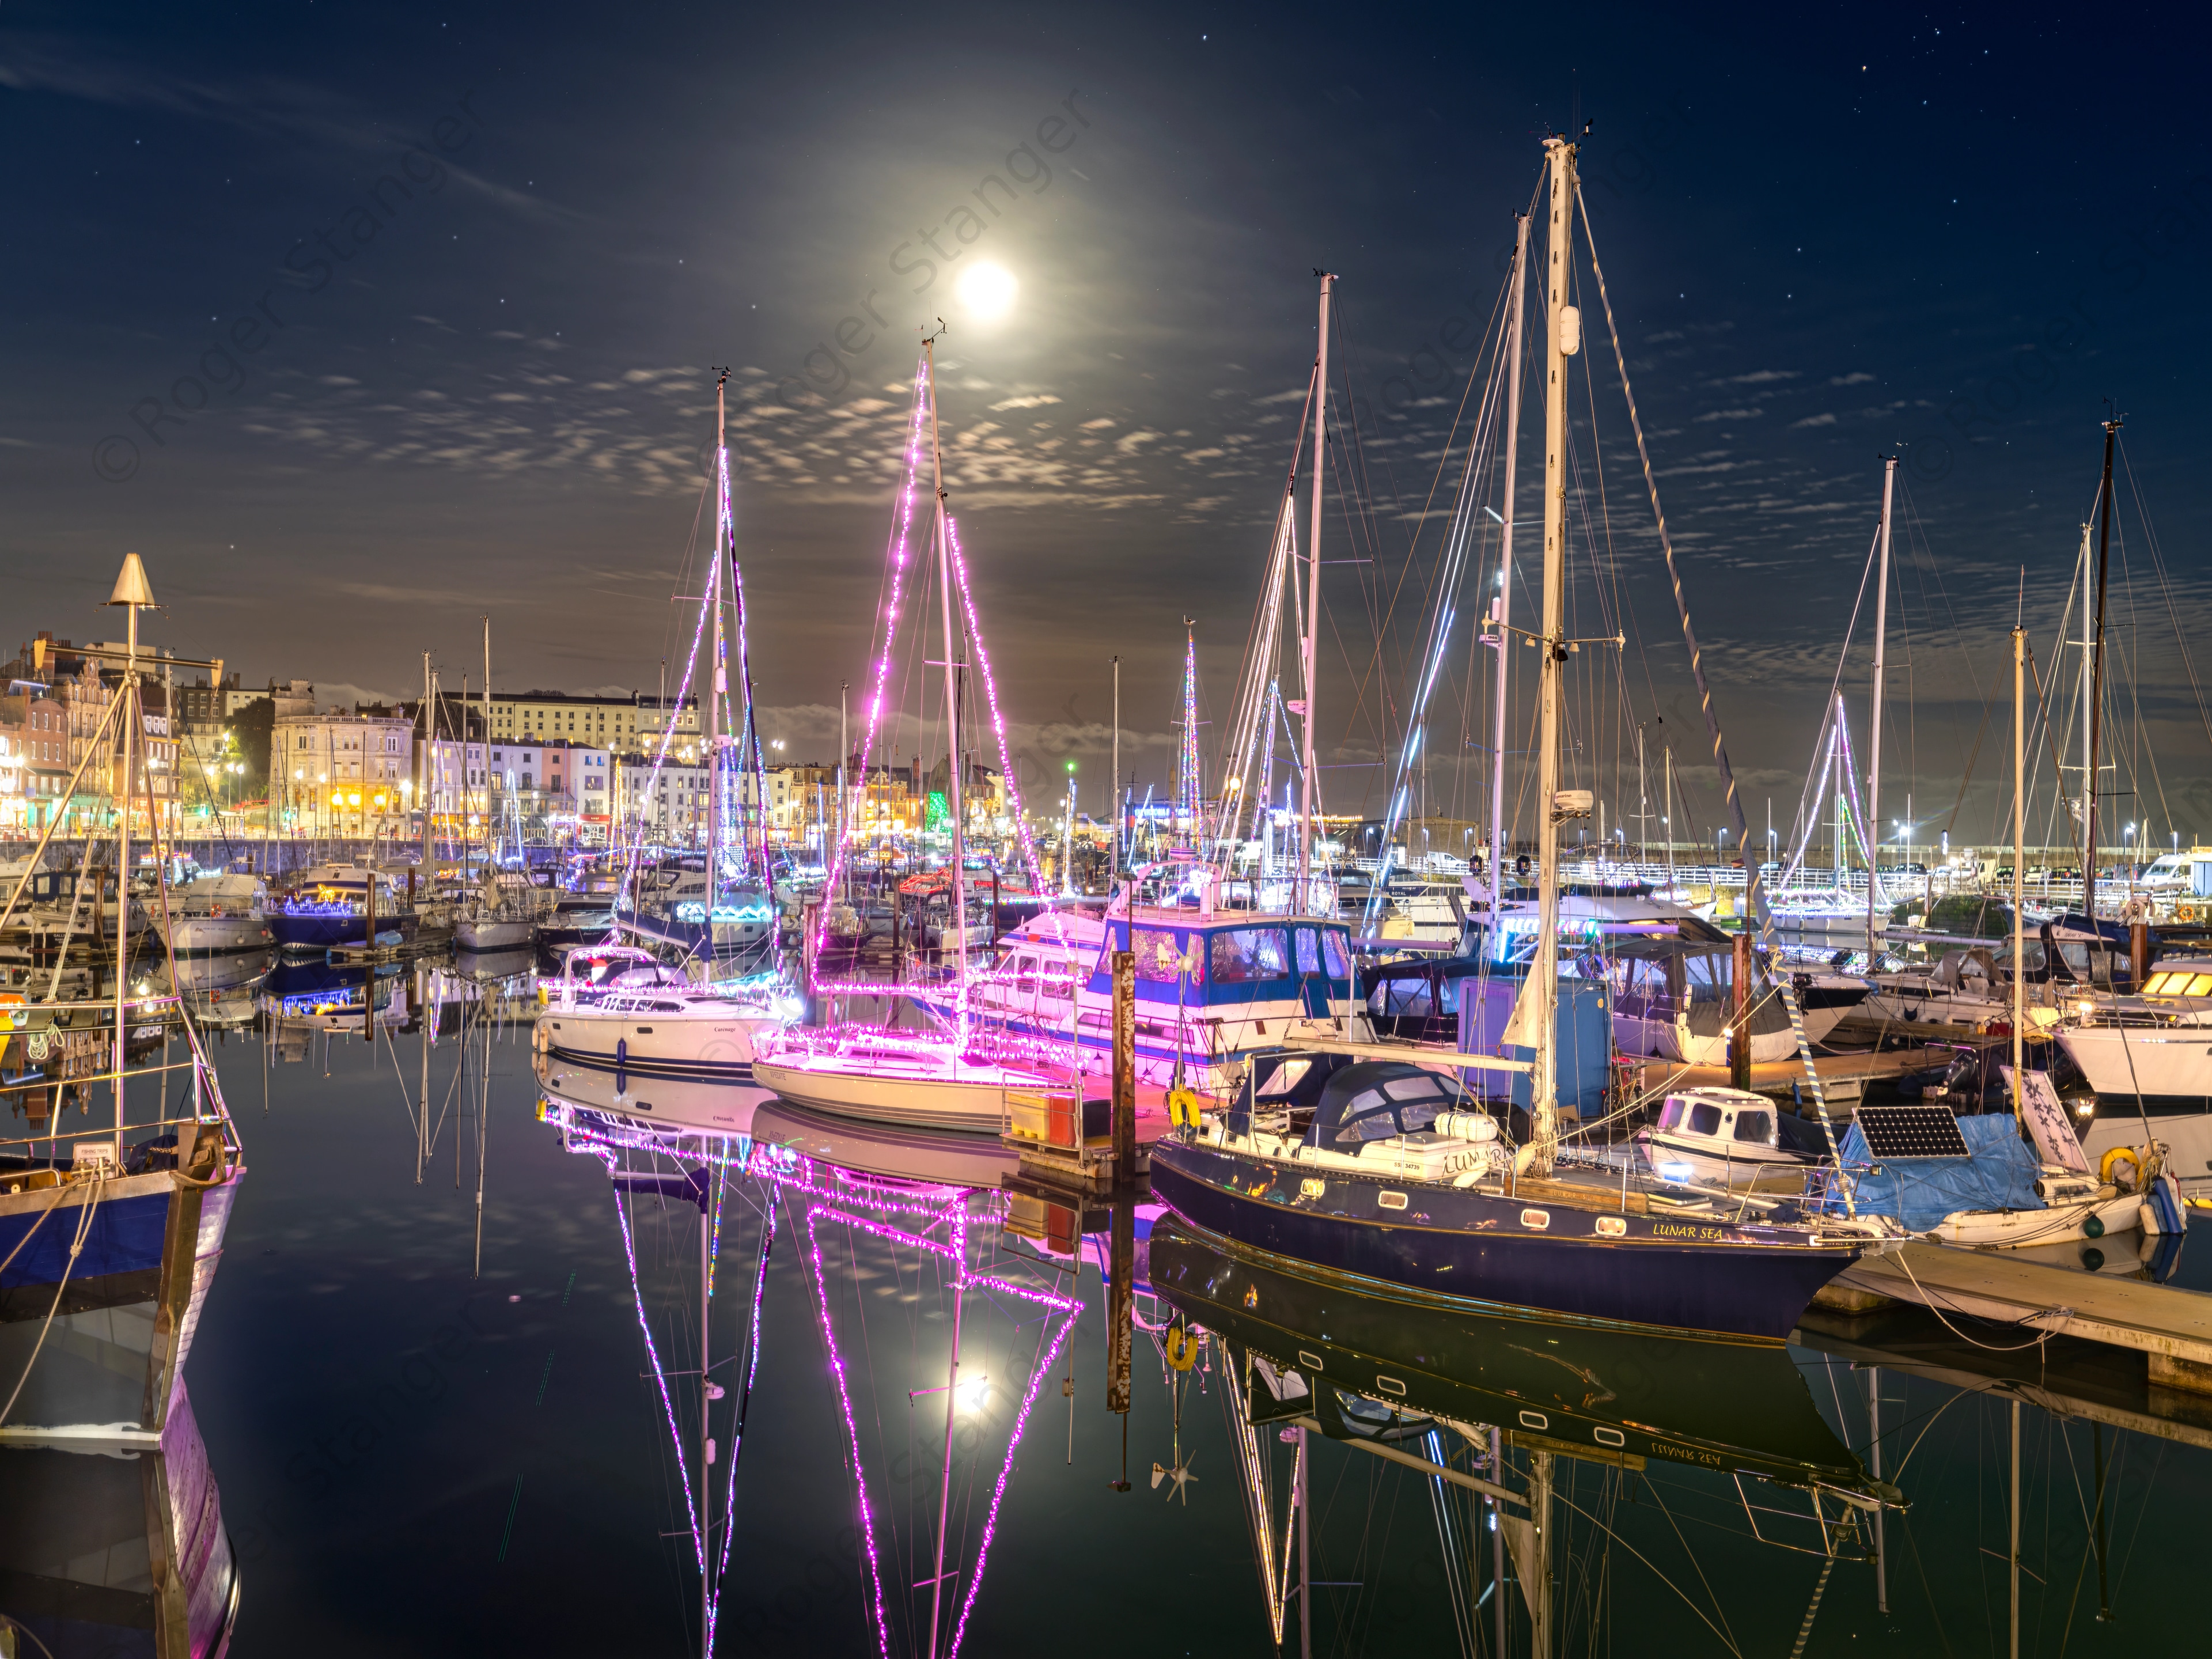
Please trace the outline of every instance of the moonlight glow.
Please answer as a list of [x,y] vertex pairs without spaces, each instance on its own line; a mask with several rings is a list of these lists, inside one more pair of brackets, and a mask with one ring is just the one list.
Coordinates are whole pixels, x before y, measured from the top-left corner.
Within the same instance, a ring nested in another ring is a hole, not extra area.
[[956,290],[961,303],[972,313],[981,319],[1002,316],[1012,308],[1019,288],[1016,276],[999,264],[986,263],[969,267],[958,279]]

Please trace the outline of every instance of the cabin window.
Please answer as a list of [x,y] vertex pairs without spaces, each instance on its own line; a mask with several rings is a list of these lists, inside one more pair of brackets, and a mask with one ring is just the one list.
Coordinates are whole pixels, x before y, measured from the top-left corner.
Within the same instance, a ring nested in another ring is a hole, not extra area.
[[1436,1091],[1433,1086],[1424,1079],[1409,1078],[1389,1080],[1383,1086],[1385,1093],[1394,1099],[1401,1101],[1430,1098]]
[[1349,979],[1351,971],[1345,935],[1335,931],[1323,930],[1321,940],[1323,957],[1328,976],[1334,979]]
[[1295,1089],[1310,1068],[1312,1061],[1301,1059],[1287,1061],[1280,1065],[1256,1091],[1259,1098],[1287,1094]]
[[1717,1135],[1722,1127],[1723,1111],[1718,1105],[1707,1103],[1692,1103],[1689,1115],[1689,1131],[1693,1134],[1710,1137]]
[[1018,995],[1035,995],[1037,986],[1037,959],[1034,955],[1024,954],[1018,957],[1016,969],[1017,976],[1015,988]]
[[1049,999],[1063,1001],[1071,1000],[1074,993],[1073,981],[1065,967],[1052,967],[1048,969],[1042,981],[1042,994]]
[[1662,1130],[1674,1130],[1680,1127],[1688,1103],[1679,1097],[1669,1097],[1663,1108],[1658,1127]]
[[1297,972],[1301,976],[1316,975],[1321,971],[1318,944],[1315,931],[1308,927],[1295,929]]
[[2183,971],[2164,971],[2154,975],[2144,988],[2147,994],[2184,996],[2203,996],[2212,993],[2212,974],[2193,974]]
[[1394,1137],[1401,1133],[1395,1114],[1388,1110],[1381,1110],[1352,1119],[1339,1128],[1334,1138],[1339,1144],[1354,1144],[1368,1140]]
[[1771,1139],[1771,1129],[1770,1115],[1763,1110],[1738,1111],[1734,1126],[1733,1139],[1740,1142],[1766,1144]]
[[[1132,950],[1135,958],[1135,973],[1139,980],[1171,983],[1176,982],[1184,969],[1184,959],[1174,933],[1166,930],[1137,928],[1132,930]],[[1202,977],[1202,957],[1195,957],[1191,965],[1191,977],[1194,984]]]
[[1246,982],[1285,977],[1289,972],[1289,942],[1285,928],[1238,929],[1213,934],[1211,940],[1212,977],[1217,984]]

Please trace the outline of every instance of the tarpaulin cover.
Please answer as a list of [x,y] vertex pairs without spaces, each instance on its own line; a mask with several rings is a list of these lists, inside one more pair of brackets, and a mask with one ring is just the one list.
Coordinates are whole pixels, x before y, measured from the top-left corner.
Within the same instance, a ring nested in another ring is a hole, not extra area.
[[[2037,1210],[2046,1207],[2033,1189],[2040,1170],[2032,1149],[2021,1139],[2016,1121],[2008,1112],[1960,1116],[1957,1125],[1971,1154],[1966,1158],[1923,1158],[1873,1161],[1864,1135],[1855,1121],[1846,1131],[1838,1146],[1843,1164],[1855,1181],[1858,1212],[1893,1215],[1915,1233],[1929,1231],[1950,1215],[1963,1210]],[[1829,1207],[1841,1209],[1840,1199],[1833,1199]]]

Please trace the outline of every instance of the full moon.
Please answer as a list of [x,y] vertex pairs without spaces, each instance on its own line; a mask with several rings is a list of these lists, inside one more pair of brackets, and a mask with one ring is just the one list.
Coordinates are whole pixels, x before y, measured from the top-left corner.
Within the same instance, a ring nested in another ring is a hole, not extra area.
[[997,264],[985,263],[969,267],[958,279],[955,289],[961,303],[976,317],[988,319],[1000,316],[1012,309],[1019,287],[1013,274]]

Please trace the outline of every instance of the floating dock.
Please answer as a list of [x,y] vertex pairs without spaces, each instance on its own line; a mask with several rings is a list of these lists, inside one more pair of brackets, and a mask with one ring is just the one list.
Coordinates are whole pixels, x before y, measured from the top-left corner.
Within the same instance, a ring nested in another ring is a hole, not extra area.
[[2212,1395],[2212,1296],[2140,1279],[2076,1271],[2018,1259],[2008,1252],[1966,1249],[1916,1242],[1857,1261],[1816,1297],[1816,1306],[1846,1313],[1870,1311],[1895,1302],[1911,1303],[1948,1315],[1963,1315],[2081,1339],[2148,1355],[2148,1381],[2157,1387]]

